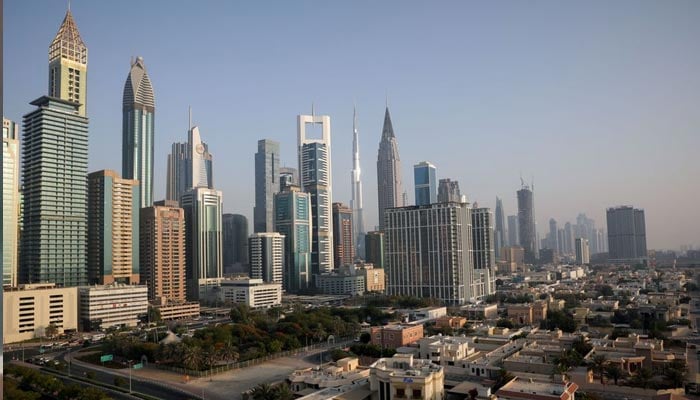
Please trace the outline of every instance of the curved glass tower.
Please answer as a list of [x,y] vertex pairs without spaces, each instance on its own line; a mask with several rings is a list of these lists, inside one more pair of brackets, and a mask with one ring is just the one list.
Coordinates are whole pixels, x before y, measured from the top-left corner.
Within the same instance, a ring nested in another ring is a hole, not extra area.
[[153,88],[142,57],[138,57],[131,62],[131,68],[124,87],[123,100],[123,131],[122,154],[122,178],[127,179],[138,179],[141,186],[140,197],[140,207],[150,207],[153,203],[153,170],[154,148],[154,125],[155,103]]

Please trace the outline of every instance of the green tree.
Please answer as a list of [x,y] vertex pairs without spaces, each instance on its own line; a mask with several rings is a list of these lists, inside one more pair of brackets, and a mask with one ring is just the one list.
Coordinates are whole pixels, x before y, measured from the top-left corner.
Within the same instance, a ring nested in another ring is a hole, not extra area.
[[673,388],[683,387],[686,371],[687,373],[687,367],[685,361],[677,359],[672,361],[669,367],[664,371],[664,376],[669,385]]
[[52,338],[58,334],[58,328],[56,324],[54,323],[50,323],[45,329],[45,336],[51,338]]
[[293,393],[287,384],[281,384],[277,386],[276,386],[273,391],[275,396],[275,400],[293,400],[295,397]]
[[624,372],[623,371],[618,364],[611,363],[607,365],[606,365],[604,369],[604,373],[608,378],[613,379],[615,385],[619,384],[618,383],[618,380],[624,376]]
[[503,368],[501,368],[498,372],[496,377],[494,386],[492,388],[492,392],[496,393],[495,392],[502,387],[507,383],[511,381],[514,377],[510,372]]
[[251,396],[253,400],[276,400],[275,394],[275,390],[270,385],[266,383],[262,383],[254,387],[251,392]]
[[203,359],[202,354],[202,349],[198,346],[185,346],[182,353],[181,358],[181,362],[184,367],[191,370],[197,370],[201,367]]
[[650,388],[652,384],[651,380],[654,376],[653,372],[648,368],[643,368],[638,370],[636,374],[632,378],[632,384],[635,386],[641,387],[646,389]]
[[593,374],[599,375],[601,384],[605,383],[604,379],[605,377],[605,368],[608,362],[608,361],[605,355],[594,355],[593,359],[590,361],[589,368],[595,373]]
[[127,383],[128,383],[126,379],[120,376],[116,376],[115,378],[114,376],[114,385],[118,387],[122,387],[127,385]]

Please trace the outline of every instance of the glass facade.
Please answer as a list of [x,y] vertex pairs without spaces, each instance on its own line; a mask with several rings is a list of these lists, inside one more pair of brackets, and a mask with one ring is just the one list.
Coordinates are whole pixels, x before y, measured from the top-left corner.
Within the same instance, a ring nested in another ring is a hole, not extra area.
[[258,141],[258,151],[255,155],[255,196],[254,219],[254,232],[272,232],[274,229],[274,219],[273,208],[274,196],[280,189],[279,176],[280,154],[279,143],[271,140],[266,139]]
[[437,191],[436,168],[432,164],[425,162],[414,165],[415,204],[419,206],[432,204],[437,202]]
[[308,193],[288,189],[276,195],[274,204],[275,210],[275,230],[285,236],[284,255],[283,287],[287,292],[294,293],[309,289],[311,285],[310,269],[311,265],[311,221],[310,198]]
[[36,110],[24,116],[23,143],[23,156],[24,208],[20,279],[21,283],[51,282],[65,287],[85,285],[87,281],[87,182],[88,138],[87,119],[79,114],[77,103],[47,97],[43,97],[30,104],[37,106]]
[[17,286],[18,260],[18,244],[20,203],[19,180],[19,161],[20,163],[18,127],[15,122],[3,118],[3,157],[2,162],[3,166],[2,187],[3,192],[2,201],[3,222],[2,241],[2,260],[3,264],[2,275],[2,285]]

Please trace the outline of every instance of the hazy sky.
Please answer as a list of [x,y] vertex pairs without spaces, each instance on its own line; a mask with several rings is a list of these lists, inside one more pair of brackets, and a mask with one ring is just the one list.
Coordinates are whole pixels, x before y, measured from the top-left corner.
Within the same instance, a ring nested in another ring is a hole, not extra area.
[[[252,217],[254,198],[254,157],[257,139],[268,138],[281,142],[283,164],[296,167],[296,114],[310,112],[312,101],[318,114],[330,114],[332,133],[333,200],[349,203],[352,150],[352,103],[358,106],[366,223],[369,229],[377,223],[376,160],[387,91],[403,167],[405,188],[413,200],[412,165],[426,159],[437,165],[438,177],[456,179],[469,199],[494,208],[496,195],[504,198],[505,214],[515,214],[519,175],[535,180],[536,217],[543,236],[550,216],[563,223],[584,211],[604,228],[604,208],[627,203],[645,209],[649,248],[675,248],[685,243],[700,246],[700,1],[486,1],[482,2],[338,1],[233,2],[229,1],[99,1],[73,0],[71,9],[88,48],[88,114],[90,118],[90,171],[108,168],[121,172],[122,94],[131,56],[143,55],[156,95],[155,199],[164,198],[166,157],[173,141],[186,141],[188,104],[214,157],[214,183],[224,193],[224,210]],[[66,1],[4,0],[4,115],[17,121],[33,108],[27,103],[47,93],[47,49],[65,14]]]

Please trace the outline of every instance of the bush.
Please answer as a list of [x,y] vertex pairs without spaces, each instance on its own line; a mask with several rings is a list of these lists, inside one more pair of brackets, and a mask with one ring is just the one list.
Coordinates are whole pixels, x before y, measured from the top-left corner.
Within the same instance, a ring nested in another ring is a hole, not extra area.
[[114,385],[120,387],[126,386],[128,383],[126,379],[120,376],[116,376],[114,379]]

